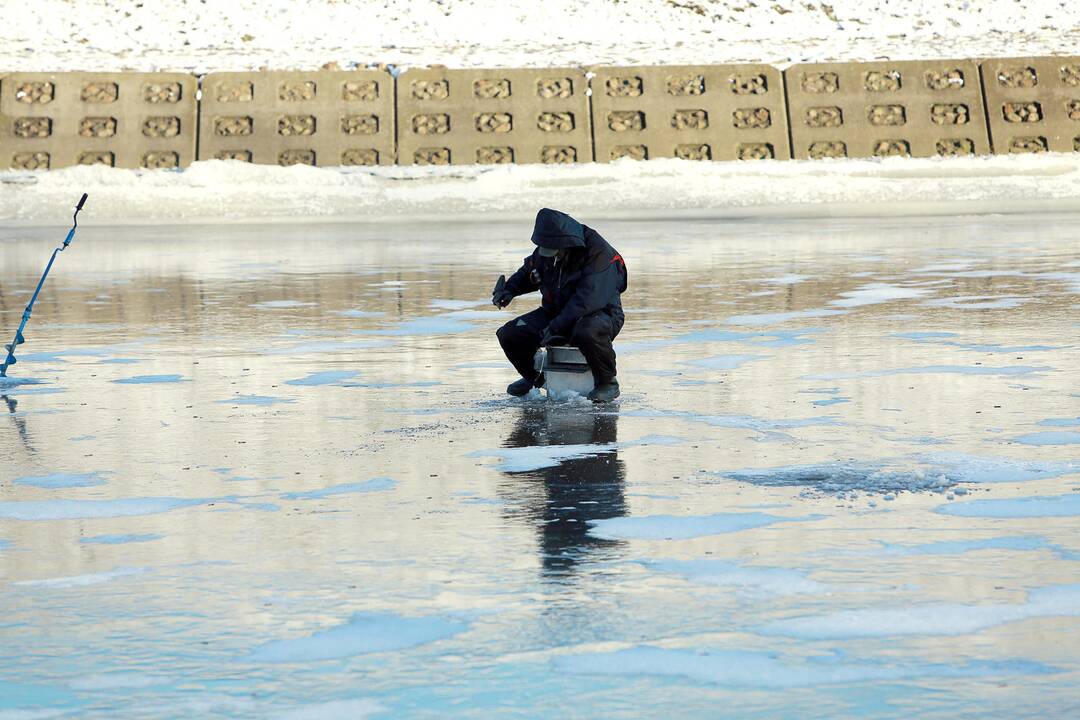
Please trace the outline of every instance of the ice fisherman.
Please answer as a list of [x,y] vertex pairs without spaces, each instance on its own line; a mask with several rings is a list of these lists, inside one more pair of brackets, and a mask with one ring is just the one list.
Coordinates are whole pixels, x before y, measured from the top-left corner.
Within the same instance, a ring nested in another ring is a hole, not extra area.
[[505,308],[517,296],[541,290],[542,306],[504,324],[497,332],[498,339],[508,359],[522,377],[508,386],[507,393],[521,396],[544,385],[544,377],[534,369],[534,356],[541,346],[570,345],[578,347],[594,375],[594,388],[587,397],[594,402],[609,402],[620,395],[616,372],[616,356],[612,343],[625,322],[620,296],[627,288],[627,269],[621,256],[598,232],[560,211],[544,208],[537,213],[531,240],[537,247],[509,279],[496,285],[492,299],[494,306]]

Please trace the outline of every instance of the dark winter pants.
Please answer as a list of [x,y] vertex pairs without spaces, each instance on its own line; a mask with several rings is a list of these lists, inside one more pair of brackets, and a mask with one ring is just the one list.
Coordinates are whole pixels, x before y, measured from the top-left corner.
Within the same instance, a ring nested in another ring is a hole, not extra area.
[[[614,315],[602,311],[583,317],[573,326],[568,343],[579,349],[593,372],[595,383],[599,385],[609,382],[616,376],[616,356],[611,343],[621,330],[624,320],[621,311]],[[524,378],[534,380],[536,376],[533,361],[545,329],[551,318],[542,307],[507,322],[497,332],[497,337],[508,359]]]

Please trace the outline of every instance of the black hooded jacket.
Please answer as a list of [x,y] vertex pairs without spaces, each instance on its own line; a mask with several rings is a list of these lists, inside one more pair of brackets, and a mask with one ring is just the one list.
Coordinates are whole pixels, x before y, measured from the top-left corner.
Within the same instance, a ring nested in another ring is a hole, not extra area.
[[[564,213],[546,208],[540,210],[536,218],[532,239],[537,249],[507,281],[506,289],[517,296],[540,290],[542,295],[542,306],[550,318],[548,329],[552,334],[568,338],[578,319],[597,312],[606,311],[622,320],[623,313],[620,296],[627,288],[627,270],[622,257],[599,233]],[[558,258],[541,256],[539,248],[567,250]]]

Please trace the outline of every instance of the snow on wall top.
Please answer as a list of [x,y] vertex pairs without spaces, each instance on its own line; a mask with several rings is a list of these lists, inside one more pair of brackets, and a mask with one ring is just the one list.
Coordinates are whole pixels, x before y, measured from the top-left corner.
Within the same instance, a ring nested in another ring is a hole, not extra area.
[[344,68],[380,63],[409,66],[439,64],[461,67],[530,67],[559,65],[766,62],[782,66],[795,62],[1062,54],[1073,52],[1080,41],[1080,4],[1067,0],[834,0],[830,3],[802,0],[533,0],[234,0],[228,3],[199,0],[0,0],[5,21],[0,24],[0,70],[30,71],[81,70],[179,70],[199,72],[269,68],[313,69],[334,61]]

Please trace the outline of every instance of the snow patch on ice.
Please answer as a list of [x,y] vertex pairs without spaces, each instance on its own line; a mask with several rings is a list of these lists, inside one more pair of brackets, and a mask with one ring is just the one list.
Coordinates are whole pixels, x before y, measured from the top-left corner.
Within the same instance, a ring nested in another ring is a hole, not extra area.
[[849,291],[840,293],[843,299],[830,301],[829,305],[834,305],[838,307],[851,308],[884,303],[900,300],[918,298],[931,293],[933,291],[923,288],[915,288],[898,286],[881,283],[871,283]]
[[429,306],[434,309],[445,310],[464,310],[476,307],[484,306],[490,304],[490,300],[463,300],[441,299],[435,299],[430,302]]
[[533,471],[557,466],[567,460],[595,457],[607,453],[614,452],[619,446],[615,443],[597,444],[557,445],[518,447],[480,450],[469,453],[466,457],[478,458],[491,457],[501,459],[494,467],[499,471],[509,473]]
[[362,493],[379,492],[393,490],[397,485],[397,480],[385,477],[380,477],[361,482],[340,484],[316,490],[300,492],[283,493],[280,497],[286,500],[297,500],[318,499],[340,495]]
[[764,527],[780,523],[813,521],[825,518],[820,515],[796,517],[786,517],[757,512],[744,513],[722,513],[700,516],[683,516],[661,515],[609,518],[589,521],[589,533],[596,538],[614,540],[681,540],[737,532]]
[[87,586],[109,582],[116,579],[151,572],[151,568],[139,567],[119,567],[110,571],[74,576],[50,578],[46,579],[21,581],[12,584],[17,586],[57,588]]
[[404,617],[390,613],[357,613],[344,624],[320,631],[306,637],[273,641],[256,648],[245,660],[254,663],[296,663],[345,658],[361,654],[385,652],[420,646],[452,637],[467,630],[468,624],[455,619],[439,617]]
[[334,311],[333,314],[344,317],[355,318],[369,318],[382,317],[386,315],[386,312],[376,311],[367,311],[356,309],[346,309],[348,310]]
[[977,605],[955,603],[915,604],[902,607],[854,609],[813,616],[805,616],[768,623],[756,629],[763,634],[819,640],[837,640],[853,638],[931,635],[936,636],[954,636],[972,634],[992,627],[1034,618],[1072,616],[1080,616],[1080,584],[1044,587],[1030,591],[1026,603]]

